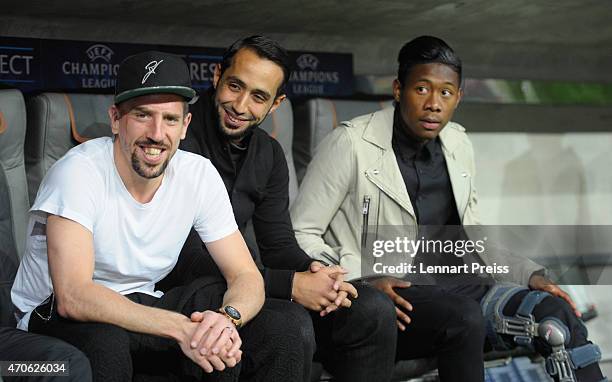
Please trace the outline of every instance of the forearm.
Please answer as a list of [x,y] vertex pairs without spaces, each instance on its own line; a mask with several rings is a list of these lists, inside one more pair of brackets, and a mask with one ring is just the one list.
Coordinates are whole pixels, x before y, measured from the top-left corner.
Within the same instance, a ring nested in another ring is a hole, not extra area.
[[71,289],[69,293],[57,296],[58,313],[62,316],[73,320],[80,321],[98,322],[112,324],[133,332],[148,334],[179,340],[184,337],[183,328],[184,323],[190,321],[188,317],[175,312],[150,307],[135,303],[118,293],[104,286],[91,282]]
[[251,320],[260,310],[263,305],[265,297],[264,290],[263,280],[259,272],[245,272],[238,275],[233,279],[228,281],[228,288],[224,296],[223,305],[230,305],[235,308],[240,312],[242,318],[243,324]]
[[308,269],[313,259],[302,250],[295,239],[293,231],[290,231],[292,242],[285,245],[281,245],[277,244],[282,240],[282,236],[274,246],[266,245],[268,243],[261,243],[258,239],[258,245],[260,249],[260,255],[262,264],[267,268],[283,270],[304,271]]

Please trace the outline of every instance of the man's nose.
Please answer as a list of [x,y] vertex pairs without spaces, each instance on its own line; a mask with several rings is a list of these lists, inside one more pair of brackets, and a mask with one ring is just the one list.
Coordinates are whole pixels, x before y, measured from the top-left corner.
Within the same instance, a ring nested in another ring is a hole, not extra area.
[[148,131],[147,137],[156,142],[162,142],[164,137],[164,121],[163,117],[159,116],[159,117],[155,116],[152,120],[150,127]]
[[435,92],[432,92],[427,99],[425,105],[424,105],[426,110],[429,110],[435,112],[440,112],[441,110],[441,105],[439,97]]
[[248,108],[248,94],[244,92],[243,92],[236,98],[232,104],[233,109],[236,114],[245,114]]

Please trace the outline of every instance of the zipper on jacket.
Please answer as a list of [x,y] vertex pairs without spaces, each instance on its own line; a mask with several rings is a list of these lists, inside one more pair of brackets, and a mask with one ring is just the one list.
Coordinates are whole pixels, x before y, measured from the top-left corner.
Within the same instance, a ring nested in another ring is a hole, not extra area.
[[363,199],[362,210],[362,230],[361,243],[361,247],[364,248],[366,247],[368,230],[368,225],[369,211],[371,198],[369,195],[365,195]]
[[339,261],[335,259],[327,253],[326,252],[322,252],[319,254],[323,257],[325,257],[327,261],[331,264],[338,265],[340,265],[340,263]]

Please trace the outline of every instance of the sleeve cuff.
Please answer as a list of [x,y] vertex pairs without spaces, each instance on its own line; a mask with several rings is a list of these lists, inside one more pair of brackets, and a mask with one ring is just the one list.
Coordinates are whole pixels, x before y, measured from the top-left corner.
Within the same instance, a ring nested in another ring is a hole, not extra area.
[[283,270],[266,268],[264,271],[264,276],[265,288],[267,297],[277,298],[291,300],[293,279],[295,272],[294,270]]

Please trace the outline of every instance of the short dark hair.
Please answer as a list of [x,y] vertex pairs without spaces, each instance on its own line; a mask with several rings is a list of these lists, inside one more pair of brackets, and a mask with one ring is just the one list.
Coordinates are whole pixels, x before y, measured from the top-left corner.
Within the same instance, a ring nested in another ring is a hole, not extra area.
[[280,66],[283,71],[283,81],[277,90],[276,97],[285,93],[285,87],[289,77],[290,73],[289,56],[286,50],[279,45],[276,41],[261,35],[255,35],[242,38],[234,42],[223,54],[221,65],[221,74],[232,65],[233,58],[238,51],[243,48],[253,50],[259,57],[270,60]]
[[459,85],[461,85],[462,77],[462,64],[460,59],[449,45],[444,41],[436,37],[430,36],[420,36],[406,43],[401,49],[398,56],[398,80],[403,86],[413,66],[421,64],[438,63],[446,65],[452,68],[459,75]]

